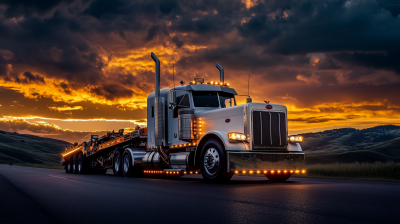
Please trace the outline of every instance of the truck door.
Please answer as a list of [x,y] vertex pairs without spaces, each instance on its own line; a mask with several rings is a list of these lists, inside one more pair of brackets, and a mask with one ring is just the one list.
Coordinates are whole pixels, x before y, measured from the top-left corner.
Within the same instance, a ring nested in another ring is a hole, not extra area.
[[182,90],[176,90],[176,104],[177,104],[176,108],[172,111],[170,110],[168,114],[169,114],[169,121],[171,121],[169,124],[169,133],[168,140],[169,144],[177,144],[182,142],[184,141],[179,140],[178,125],[178,110],[181,108],[190,108],[190,94],[188,94],[188,91]]

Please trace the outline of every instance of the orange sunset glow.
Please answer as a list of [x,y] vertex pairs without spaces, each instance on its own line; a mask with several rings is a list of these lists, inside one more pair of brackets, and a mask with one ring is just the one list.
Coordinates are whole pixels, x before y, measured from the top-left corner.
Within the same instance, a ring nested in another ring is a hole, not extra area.
[[[400,18],[397,13],[373,1],[351,5],[344,2],[329,2],[329,8],[318,2],[312,2],[309,9],[299,3],[281,4],[265,1],[242,0],[213,5],[192,2],[176,3],[139,1],[133,2],[74,1],[69,3],[54,3],[47,7],[33,6],[27,11],[11,4],[0,3],[2,12],[0,28],[7,31],[0,35],[0,130],[52,137],[78,143],[93,132],[104,132],[123,128],[129,130],[137,125],[146,126],[146,98],[154,89],[154,63],[150,56],[152,51],[161,59],[161,89],[174,87],[173,72],[176,86],[182,80],[188,83],[196,77],[204,78],[206,82],[220,79],[214,62],[221,64],[225,71],[225,81],[241,95],[248,94],[248,75],[250,74],[249,93],[254,102],[269,101],[274,104],[284,104],[288,107],[289,133],[294,134],[345,127],[364,128],[385,124],[400,124],[400,69],[399,62]],[[247,97],[239,96],[235,99],[240,104],[244,104]],[[363,25],[355,22],[363,17]],[[381,10],[371,10],[379,6]]]

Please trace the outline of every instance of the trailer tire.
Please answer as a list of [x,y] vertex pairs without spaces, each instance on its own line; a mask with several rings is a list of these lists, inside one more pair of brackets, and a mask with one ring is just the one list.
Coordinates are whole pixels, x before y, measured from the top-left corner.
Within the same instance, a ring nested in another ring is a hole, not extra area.
[[69,173],[69,169],[68,171],[69,167],[69,161],[67,156],[65,159],[65,167],[64,168],[66,173]]
[[274,181],[285,181],[290,178],[291,174],[265,174],[265,175],[269,180]]
[[73,165],[72,163],[73,172],[71,173],[77,174],[78,172],[78,164],[79,164],[78,160],[78,156],[76,153],[73,157]]
[[72,175],[73,171],[73,156],[69,156],[68,159],[68,173],[71,173]]
[[204,145],[201,152],[200,159],[200,167],[203,178],[208,181],[228,181],[233,177],[233,172],[225,172],[226,164],[226,158],[225,153],[221,145],[218,140],[213,139],[209,139]]
[[127,177],[138,176],[141,174],[141,170],[140,167],[134,167],[132,163],[132,157],[130,152],[126,150],[125,150],[122,157],[122,171],[124,176]]
[[113,161],[113,172],[114,176],[121,176],[123,175],[122,170],[122,155],[121,151],[117,149],[118,150],[115,150]]
[[78,157],[78,172],[79,174],[83,174],[87,172],[87,167],[86,158],[81,152]]

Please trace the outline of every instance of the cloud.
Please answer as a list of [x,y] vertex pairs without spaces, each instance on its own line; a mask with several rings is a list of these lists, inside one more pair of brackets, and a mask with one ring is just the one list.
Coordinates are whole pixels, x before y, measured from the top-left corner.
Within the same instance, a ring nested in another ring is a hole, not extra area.
[[70,107],[65,105],[61,107],[48,107],[49,109],[59,111],[64,111],[79,110],[83,110],[82,106],[78,106]]
[[[148,94],[154,90],[154,63],[150,57],[150,52],[155,52],[161,60],[161,87],[172,87],[173,64],[175,79],[189,81],[199,76],[209,80],[218,80],[218,72],[214,66],[216,61],[225,68],[225,79],[240,93],[247,93],[247,77],[250,73],[250,95],[256,100],[261,101],[266,99],[282,103],[290,102],[297,108],[303,108],[303,116],[315,117],[314,122],[320,117],[307,114],[321,104],[360,103],[368,101],[380,101],[391,107],[392,115],[385,108],[371,106],[369,112],[378,114],[379,119],[385,120],[379,113],[383,113],[391,119],[397,116],[395,105],[400,105],[399,99],[392,94],[400,87],[400,69],[398,61],[400,49],[400,9],[397,3],[379,0],[353,1],[342,0],[322,1],[303,0],[299,1],[222,0],[215,3],[199,0],[182,2],[173,0],[130,1],[124,0],[108,1],[104,0],[90,1],[3,1],[0,5],[2,16],[0,21],[0,87],[20,93],[26,100],[15,100],[24,105],[24,109],[6,98],[0,100],[3,116],[13,113],[23,116],[27,115],[81,118],[87,117],[129,119],[134,115],[137,120],[146,118],[146,101]],[[347,114],[339,119],[349,119]],[[11,110],[8,105],[15,105]]]

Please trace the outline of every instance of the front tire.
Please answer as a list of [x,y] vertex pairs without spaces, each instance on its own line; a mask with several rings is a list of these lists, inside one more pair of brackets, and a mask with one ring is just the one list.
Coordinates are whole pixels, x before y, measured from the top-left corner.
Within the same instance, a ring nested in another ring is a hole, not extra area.
[[233,177],[233,172],[226,172],[226,158],[224,150],[220,143],[214,139],[209,139],[204,145],[200,157],[200,167],[202,174],[203,178],[208,181],[228,181]]
[[121,176],[123,175],[122,170],[122,163],[123,165],[121,152],[120,150],[116,150],[114,154],[113,163],[113,172],[114,176]]

